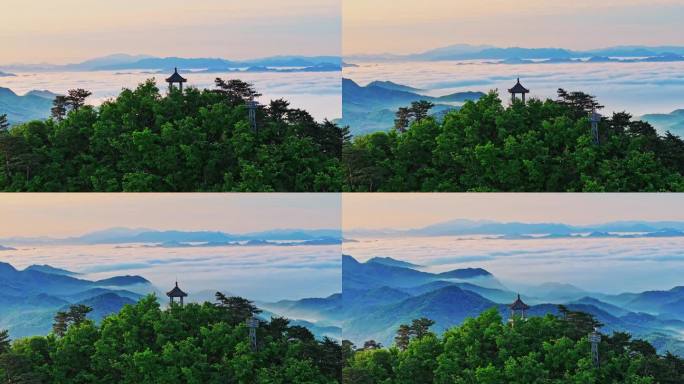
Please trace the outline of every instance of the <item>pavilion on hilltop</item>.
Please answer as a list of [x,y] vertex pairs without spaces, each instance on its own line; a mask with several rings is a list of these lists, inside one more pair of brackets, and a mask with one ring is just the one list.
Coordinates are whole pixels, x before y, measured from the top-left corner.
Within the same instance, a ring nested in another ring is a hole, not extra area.
[[174,288],[170,291],[166,293],[170,300],[170,305],[173,305],[175,302],[175,298],[178,298],[181,306],[183,306],[184,302],[184,297],[188,297],[188,294],[181,290],[178,285],[177,281]]
[[523,103],[523,105],[526,101],[526,94],[531,92],[530,91],[530,90],[526,88],[521,84],[520,79],[521,78],[518,78],[516,83],[513,87],[508,90],[510,94],[511,92],[512,98],[512,102],[515,102],[516,98],[516,95],[521,95],[521,99]]
[[178,84],[180,91],[184,90],[183,89],[183,83],[187,82],[187,80],[178,73],[178,69],[176,67],[173,74],[170,77],[166,79],[166,82],[169,83],[169,92],[173,88],[174,84]]
[[518,294],[516,299],[513,303],[509,305],[510,313],[510,320],[508,321],[513,321],[517,315],[524,321],[526,315],[525,312],[530,309],[530,306],[524,303],[521,299],[520,294]]

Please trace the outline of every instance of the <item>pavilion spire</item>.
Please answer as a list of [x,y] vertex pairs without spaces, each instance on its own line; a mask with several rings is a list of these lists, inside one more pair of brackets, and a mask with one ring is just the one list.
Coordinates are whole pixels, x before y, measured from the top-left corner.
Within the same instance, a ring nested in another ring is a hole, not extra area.
[[523,103],[523,105],[526,101],[526,94],[530,93],[530,90],[526,88],[521,84],[520,79],[518,76],[516,84],[511,88],[508,91],[512,96],[511,102],[514,103],[516,99],[516,95],[521,95],[521,99]]
[[174,72],[171,76],[166,79],[166,81],[169,85],[169,91],[171,91],[174,85],[174,84],[178,84],[180,91],[184,90],[183,89],[183,84],[188,81],[187,80],[179,74],[178,70],[177,66],[175,69],[174,67]]

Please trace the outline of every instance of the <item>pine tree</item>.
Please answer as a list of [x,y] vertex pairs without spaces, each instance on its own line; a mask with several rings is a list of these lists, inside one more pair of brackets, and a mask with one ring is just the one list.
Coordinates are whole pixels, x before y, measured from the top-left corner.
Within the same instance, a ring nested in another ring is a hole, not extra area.
[[1,330],[0,333],[0,354],[6,353],[10,349],[11,343],[8,330]]
[[68,327],[68,314],[63,311],[58,311],[54,317],[53,328],[53,333],[56,335],[61,337],[65,335]]
[[0,133],[9,131],[8,130],[10,125],[7,119],[7,114],[3,114],[1,115],[0,116]]
[[435,106],[434,103],[424,100],[413,102],[411,104],[410,110],[412,114],[416,121],[422,120],[428,117],[430,109],[431,109]]
[[425,336],[430,333],[429,327],[435,324],[435,321],[424,317],[413,320],[410,328],[414,336],[419,339]]
[[69,106],[73,110],[77,110],[85,105],[85,101],[88,97],[92,95],[92,92],[84,89],[73,89],[68,91],[68,95],[66,98],[66,105]]
[[399,328],[395,337],[395,343],[396,347],[403,351],[407,348],[410,342],[410,339],[412,332],[411,328],[407,324],[402,324]]
[[409,108],[405,107],[400,107],[396,113],[396,118],[394,121],[394,127],[397,131],[401,132],[405,132],[409,124],[411,114]]
[[51,117],[57,121],[63,120],[66,115],[67,111],[67,107],[68,101],[66,96],[59,95],[54,98],[53,102],[53,106],[51,110]]

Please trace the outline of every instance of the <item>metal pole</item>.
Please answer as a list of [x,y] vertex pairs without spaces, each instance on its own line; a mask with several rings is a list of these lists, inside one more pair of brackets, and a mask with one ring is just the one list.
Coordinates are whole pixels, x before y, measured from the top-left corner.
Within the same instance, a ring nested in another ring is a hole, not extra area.
[[595,109],[591,112],[590,116],[591,128],[591,132],[593,143],[596,145],[600,145],[599,129],[598,125],[601,120],[601,115],[597,113]]
[[595,367],[599,368],[600,363],[599,354],[599,344],[601,341],[601,335],[596,327],[593,333],[589,334],[589,340],[591,344],[591,348],[592,360]]
[[257,336],[256,332],[258,325],[258,320],[256,317],[252,317],[248,320],[247,324],[249,328],[249,332],[250,344],[253,352],[257,352]]
[[257,110],[259,103],[254,100],[249,100],[247,103],[248,113],[250,125],[253,132],[258,133],[258,130],[256,118],[256,110]]

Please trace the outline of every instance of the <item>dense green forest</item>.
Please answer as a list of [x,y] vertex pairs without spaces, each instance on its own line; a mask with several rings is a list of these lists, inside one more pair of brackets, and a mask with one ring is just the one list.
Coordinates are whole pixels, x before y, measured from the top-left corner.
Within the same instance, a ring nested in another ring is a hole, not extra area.
[[518,101],[506,108],[497,94],[492,92],[475,102],[467,101],[460,110],[449,112],[442,121],[428,115],[432,103],[418,103],[398,110],[395,130],[388,132],[378,132],[357,137],[344,148],[343,165],[346,191],[684,191],[684,141],[671,133],[661,137],[649,123],[633,120],[628,113],[618,113],[603,118],[599,124],[600,144],[596,145],[592,140],[589,113],[601,107],[594,97],[582,93],[559,90],[558,100],[529,100],[526,104]]
[[278,99],[256,109],[256,130],[250,124],[247,101],[260,95],[250,85],[239,80],[225,81],[217,78],[215,89],[207,90],[173,88],[168,95],[162,95],[152,79],[132,90],[124,89],[116,99],[104,102],[100,107],[95,108],[84,103],[90,92],[78,88],[55,100],[51,120],[33,121],[10,128],[3,124],[0,128],[0,190],[17,191],[340,191],[343,183],[340,160],[343,142],[347,137],[347,131],[328,121],[318,123],[306,111],[291,108],[286,100]]
[[348,129],[327,121],[318,124],[306,111],[290,108],[286,100],[276,100],[257,109],[255,130],[248,119],[247,101],[259,95],[250,85],[239,80],[216,80],[216,89],[202,90],[192,88],[163,95],[151,80],[96,108],[84,104],[89,92],[75,89],[56,99],[51,120],[29,122],[10,129],[0,123],[0,191],[541,191],[684,191],[684,140],[673,134],[660,135],[648,122],[634,121],[628,113],[615,113],[599,122],[600,144],[593,143],[588,113],[601,105],[590,95],[560,90],[558,100],[534,100],[505,107],[495,91],[448,114],[442,120],[429,115],[430,102],[418,102],[398,110],[395,130],[350,138]]
[[260,321],[257,330],[257,350],[253,351],[245,319],[260,311],[249,301],[236,297],[227,297],[217,292],[217,303],[174,305],[163,311],[154,296],[148,296],[134,305],[127,305],[118,313],[107,317],[98,325],[87,319],[88,307],[74,306],[56,315],[53,331],[50,335],[19,339],[10,343],[6,332],[0,332],[0,383],[38,384],[149,383],[161,384],[184,383],[202,384],[251,383],[276,384],[296,383],[317,384],[339,383],[341,379],[342,359],[342,346],[331,339],[316,340],[309,330],[300,326],[290,326],[286,318],[273,318],[268,322]]
[[348,342],[342,342],[346,361],[342,381],[349,384],[564,384],[672,384],[684,382],[684,360],[674,355],[659,356],[648,342],[631,338],[629,334],[617,332],[612,335],[603,335],[599,347],[599,367],[594,365],[588,336],[598,324],[590,315],[561,308],[562,316],[533,317],[523,320],[518,317],[513,325],[504,323],[497,309],[488,310],[476,318],[467,319],[462,325],[452,328],[440,338],[426,329],[432,323],[427,319],[419,319],[408,325],[404,325],[398,330],[395,345],[386,349],[371,340],[358,350]]

